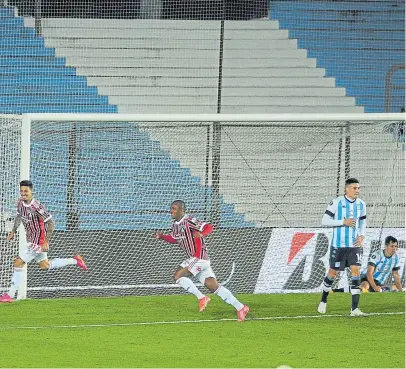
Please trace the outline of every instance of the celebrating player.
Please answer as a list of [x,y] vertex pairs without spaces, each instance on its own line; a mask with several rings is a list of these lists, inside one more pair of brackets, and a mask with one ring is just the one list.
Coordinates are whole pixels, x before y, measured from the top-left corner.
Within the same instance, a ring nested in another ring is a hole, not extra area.
[[206,236],[213,232],[213,227],[209,224],[198,220],[189,215],[185,214],[185,203],[180,200],[176,200],[171,205],[170,212],[173,219],[172,234],[165,234],[159,233],[155,234],[155,238],[164,240],[171,243],[178,243],[186,253],[187,259],[179,266],[174,275],[174,279],[178,285],[194,295],[199,299],[199,311],[202,312],[206,307],[210,301],[210,297],[203,295],[188,276],[195,275],[212,292],[216,294],[220,297],[227,303],[233,305],[237,311],[238,321],[243,321],[249,311],[249,307],[239,302],[228,289],[223,286],[220,286],[211,267],[204,238]]
[[361,291],[378,292],[382,292],[383,285],[390,275],[392,273],[397,291],[402,291],[401,279],[398,271],[400,270],[399,261],[399,257],[396,252],[398,246],[398,242],[396,238],[392,236],[388,236],[385,240],[385,249],[374,252],[369,258],[367,270],[364,270],[361,274]]
[[333,282],[338,270],[343,270],[347,267],[350,267],[352,278],[351,284],[352,304],[350,316],[361,316],[366,315],[358,308],[360,293],[360,272],[362,252],[362,244],[365,238],[366,224],[366,205],[364,201],[359,198],[360,186],[358,180],[354,178],[346,179],[345,186],[345,192],[344,196],[340,196],[330,202],[322,219],[322,226],[334,227],[330,251],[330,267],[327,275],[324,280],[321,301],[318,306],[318,313],[326,313],[327,299]]
[[88,270],[81,256],[78,255],[72,258],[59,258],[48,260],[47,255],[50,240],[55,226],[52,217],[43,204],[33,198],[33,186],[32,182],[28,180],[20,181],[20,193],[21,197],[18,202],[17,209],[17,215],[11,232],[8,236],[9,241],[13,238],[21,222],[22,222],[26,232],[26,239],[27,245],[25,251],[14,260],[14,268],[9,292],[0,297],[0,303],[14,302],[14,297],[24,279],[23,266],[33,260],[37,261],[41,269],[51,270],[69,265],[75,265],[84,270]]

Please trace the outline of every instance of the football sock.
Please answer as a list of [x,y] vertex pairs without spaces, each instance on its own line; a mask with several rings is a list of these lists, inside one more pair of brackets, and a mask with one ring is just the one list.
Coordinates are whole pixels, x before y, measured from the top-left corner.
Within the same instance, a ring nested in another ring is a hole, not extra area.
[[14,298],[16,293],[18,290],[24,277],[24,268],[18,267],[14,267],[13,275],[12,276],[10,290],[9,288],[8,295],[12,298]]
[[331,289],[333,281],[334,280],[327,275],[324,280],[322,288],[323,292],[322,291],[322,296],[321,301],[325,303],[327,303],[327,298]]
[[215,292],[219,297],[223,299],[226,303],[231,305],[234,306],[237,311],[238,311],[242,309],[244,305],[239,301],[236,298],[228,289],[222,286],[220,286]]
[[181,277],[175,282],[183,288],[188,292],[193,294],[194,295],[199,299],[203,298],[205,295],[202,294],[198,289],[191,279],[190,279],[186,277]]
[[357,277],[352,277],[351,291],[352,297],[352,310],[354,310],[359,307],[358,306],[360,297],[360,277],[356,276]]
[[54,269],[61,268],[68,265],[76,265],[76,260],[72,258],[57,258],[50,260],[50,265],[49,270]]

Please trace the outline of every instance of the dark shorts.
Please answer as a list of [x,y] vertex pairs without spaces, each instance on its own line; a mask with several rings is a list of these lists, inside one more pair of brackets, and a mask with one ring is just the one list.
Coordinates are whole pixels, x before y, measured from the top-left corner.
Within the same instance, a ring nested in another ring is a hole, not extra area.
[[[368,285],[369,283],[366,276],[361,276],[361,283],[364,282],[368,282]],[[375,281],[376,286],[380,286],[382,287],[379,281],[378,281],[374,279],[374,283]],[[369,284],[369,292],[375,292],[375,291]]]
[[331,247],[330,252],[330,259],[329,261],[331,269],[343,271],[347,267],[354,265],[361,266],[362,260],[362,247],[339,248]]

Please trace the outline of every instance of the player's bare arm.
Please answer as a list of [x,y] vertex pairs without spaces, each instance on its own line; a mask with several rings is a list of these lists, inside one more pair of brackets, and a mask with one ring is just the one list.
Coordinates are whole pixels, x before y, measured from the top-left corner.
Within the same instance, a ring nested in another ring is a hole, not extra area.
[[403,289],[400,276],[398,270],[395,270],[392,272],[395,283],[395,285],[397,289],[397,291],[402,292]]
[[367,271],[367,279],[370,286],[373,290],[377,292],[381,292],[381,287],[376,285],[373,276],[373,274],[375,270],[375,267],[371,265],[369,265]]
[[15,233],[20,225],[21,223],[21,215],[19,214],[17,214],[16,219],[15,217],[14,224],[12,230],[9,234],[7,238],[8,241],[12,240],[14,237]]
[[55,224],[53,220],[51,219],[50,219],[46,222],[48,226],[48,227],[45,239],[43,245],[41,245],[42,252],[43,251],[48,251],[49,249],[49,243],[51,239],[53,232],[55,228]]

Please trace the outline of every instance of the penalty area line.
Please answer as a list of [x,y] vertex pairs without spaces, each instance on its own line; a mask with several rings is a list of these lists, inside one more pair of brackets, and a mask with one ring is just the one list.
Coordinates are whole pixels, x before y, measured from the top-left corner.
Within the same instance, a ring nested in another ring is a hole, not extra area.
[[[225,322],[232,321],[236,322],[236,318],[223,318],[221,319],[211,319],[189,320],[167,321],[145,322],[114,323],[98,324],[63,325],[26,326],[6,326],[0,327],[0,331],[11,330],[25,330],[52,329],[63,329],[92,328],[115,327],[123,327],[149,325],[168,325],[187,324],[206,323]],[[366,318],[369,316],[396,315],[404,315],[406,312],[389,312],[385,313],[369,313],[367,317],[350,317],[349,314],[332,314],[285,316],[261,317],[246,318],[246,322],[252,321],[275,320],[304,319],[314,319],[338,317],[348,317],[352,319],[357,318]]]

